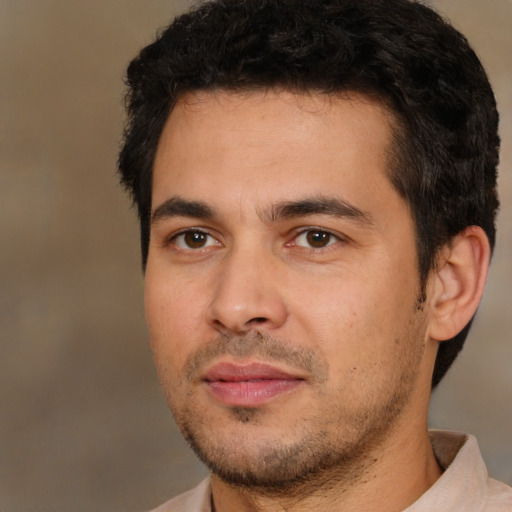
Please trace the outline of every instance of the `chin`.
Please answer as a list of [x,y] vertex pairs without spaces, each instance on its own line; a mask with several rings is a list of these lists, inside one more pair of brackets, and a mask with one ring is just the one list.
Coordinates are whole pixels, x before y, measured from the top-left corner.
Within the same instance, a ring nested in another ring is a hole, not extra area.
[[356,471],[361,472],[361,458],[360,447],[367,443],[361,443],[360,434],[347,435],[343,442],[339,436],[320,431],[310,425],[304,425],[303,428],[270,427],[263,425],[257,410],[241,408],[233,408],[231,418],[223,420],[222,427],[216,427],[216,422],[193,422],[177,420],[178,425],[189,444],[198,457],[212,473],[229,485],[248,488],[274,494],[280,492],[292,493],[306,483],[310,485],[314,480],[321,481],[338,480],[340,472],[355,475]]

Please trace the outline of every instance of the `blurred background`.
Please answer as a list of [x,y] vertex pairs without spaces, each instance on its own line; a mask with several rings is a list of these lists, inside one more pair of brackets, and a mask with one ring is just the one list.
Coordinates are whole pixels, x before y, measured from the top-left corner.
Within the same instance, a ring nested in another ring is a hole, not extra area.
[[[116,180],[116,160],[123,120],[123,74],[130,59],[189,2],[166,0],[0,0],[0,512],[134,512],[151,508],[198,482],[206,473],[182,441],[168,412],[154,373],[143,319],[141,275],[135,214]],[[434,395],[430,424],[435,427],[465,430],[477,435],[492,476],[512,484],[512,342],[512,30],[512,2],[508,0],[439,0],[433,3],[465,33],[488,69],[502,114],[501,208],[498,244],[484,302],[463,354]]]

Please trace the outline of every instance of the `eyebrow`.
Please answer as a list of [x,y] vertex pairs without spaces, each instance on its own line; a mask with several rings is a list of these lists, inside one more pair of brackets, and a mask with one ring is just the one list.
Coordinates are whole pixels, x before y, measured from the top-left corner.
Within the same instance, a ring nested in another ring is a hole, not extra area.
[[175,196],[166,200],[155,209],[151,216],[151,223],[152,225],[167,218],[182,216],[183,217],[191,217],[205,219],[211,219],[215,216],[215,212],[210,206],[203,202],[199,201],[191,201]]
[[[303,217],[311,215],[325,215],[342,218],[347,218],[370,226],[374,223],[369,213],[362,210],[342,199],[334,197],[315,196],[294,201],[279,202],[271,206],[269,210],[259,215],[270,222],[274,222],[295,217]],[[177,195],[166,200],[155,209],[151,217],[151,225],[168,218],[181,216],[208,220],[217,217],[215,210],[205,202],[184,199]]]
[[295,201],[291,201],[279,203],[273,206],[268,217],[271,222],[296,217],[301,217],[318,214],[351,219],[363,224],[372,225],[373,222],[370,214],[362,210],[342,199],[335,197],[330,197],[318,196]]

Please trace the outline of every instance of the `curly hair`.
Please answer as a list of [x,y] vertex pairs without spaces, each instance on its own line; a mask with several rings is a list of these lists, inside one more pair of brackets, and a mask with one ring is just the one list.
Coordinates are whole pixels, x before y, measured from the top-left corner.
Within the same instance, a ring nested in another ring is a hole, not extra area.
[[[127,74],[127,120],[124,142],[119,159],[121,181],[131,194],[139,213],[143,267],[147,262],[151,205],[152,168],[160,136],[169,114],[181,96],[189,91],[218,89],[234,91],[280,88],[296,92],[313,92],[332,94],[349,91],[377,97],[393,114],[396,122],[389,175],[392,184],[410,206],[415,224],[420,281],[423,291],[429,273],[435,266],[438,249],[468,226],[475,225],[484,228],[492,248],[495,241],[495,218],[498,207],[496,184],[499,153],[498,116],[494,95],[482,65],[464,37],[431,8],[412,0],[212,0],[199,4],[189,12],[181,15],[130,63]],[[436,386],[461,350],[470,327],[471,321],[456,337],[440,345],[432,382]]]

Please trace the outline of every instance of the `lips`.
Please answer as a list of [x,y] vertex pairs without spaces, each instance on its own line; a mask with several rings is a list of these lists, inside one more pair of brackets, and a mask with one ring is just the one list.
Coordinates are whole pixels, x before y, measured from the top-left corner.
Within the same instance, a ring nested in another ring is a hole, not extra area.
[[244,365],[229,363],[219,363],[210,369],[206,374],[203,379],[210,393],[219,401],[227,405],[242,407],[257,407],[279,396],[290,393],[303,383],[305,379],[293,375],[267,364],[255,363]]

